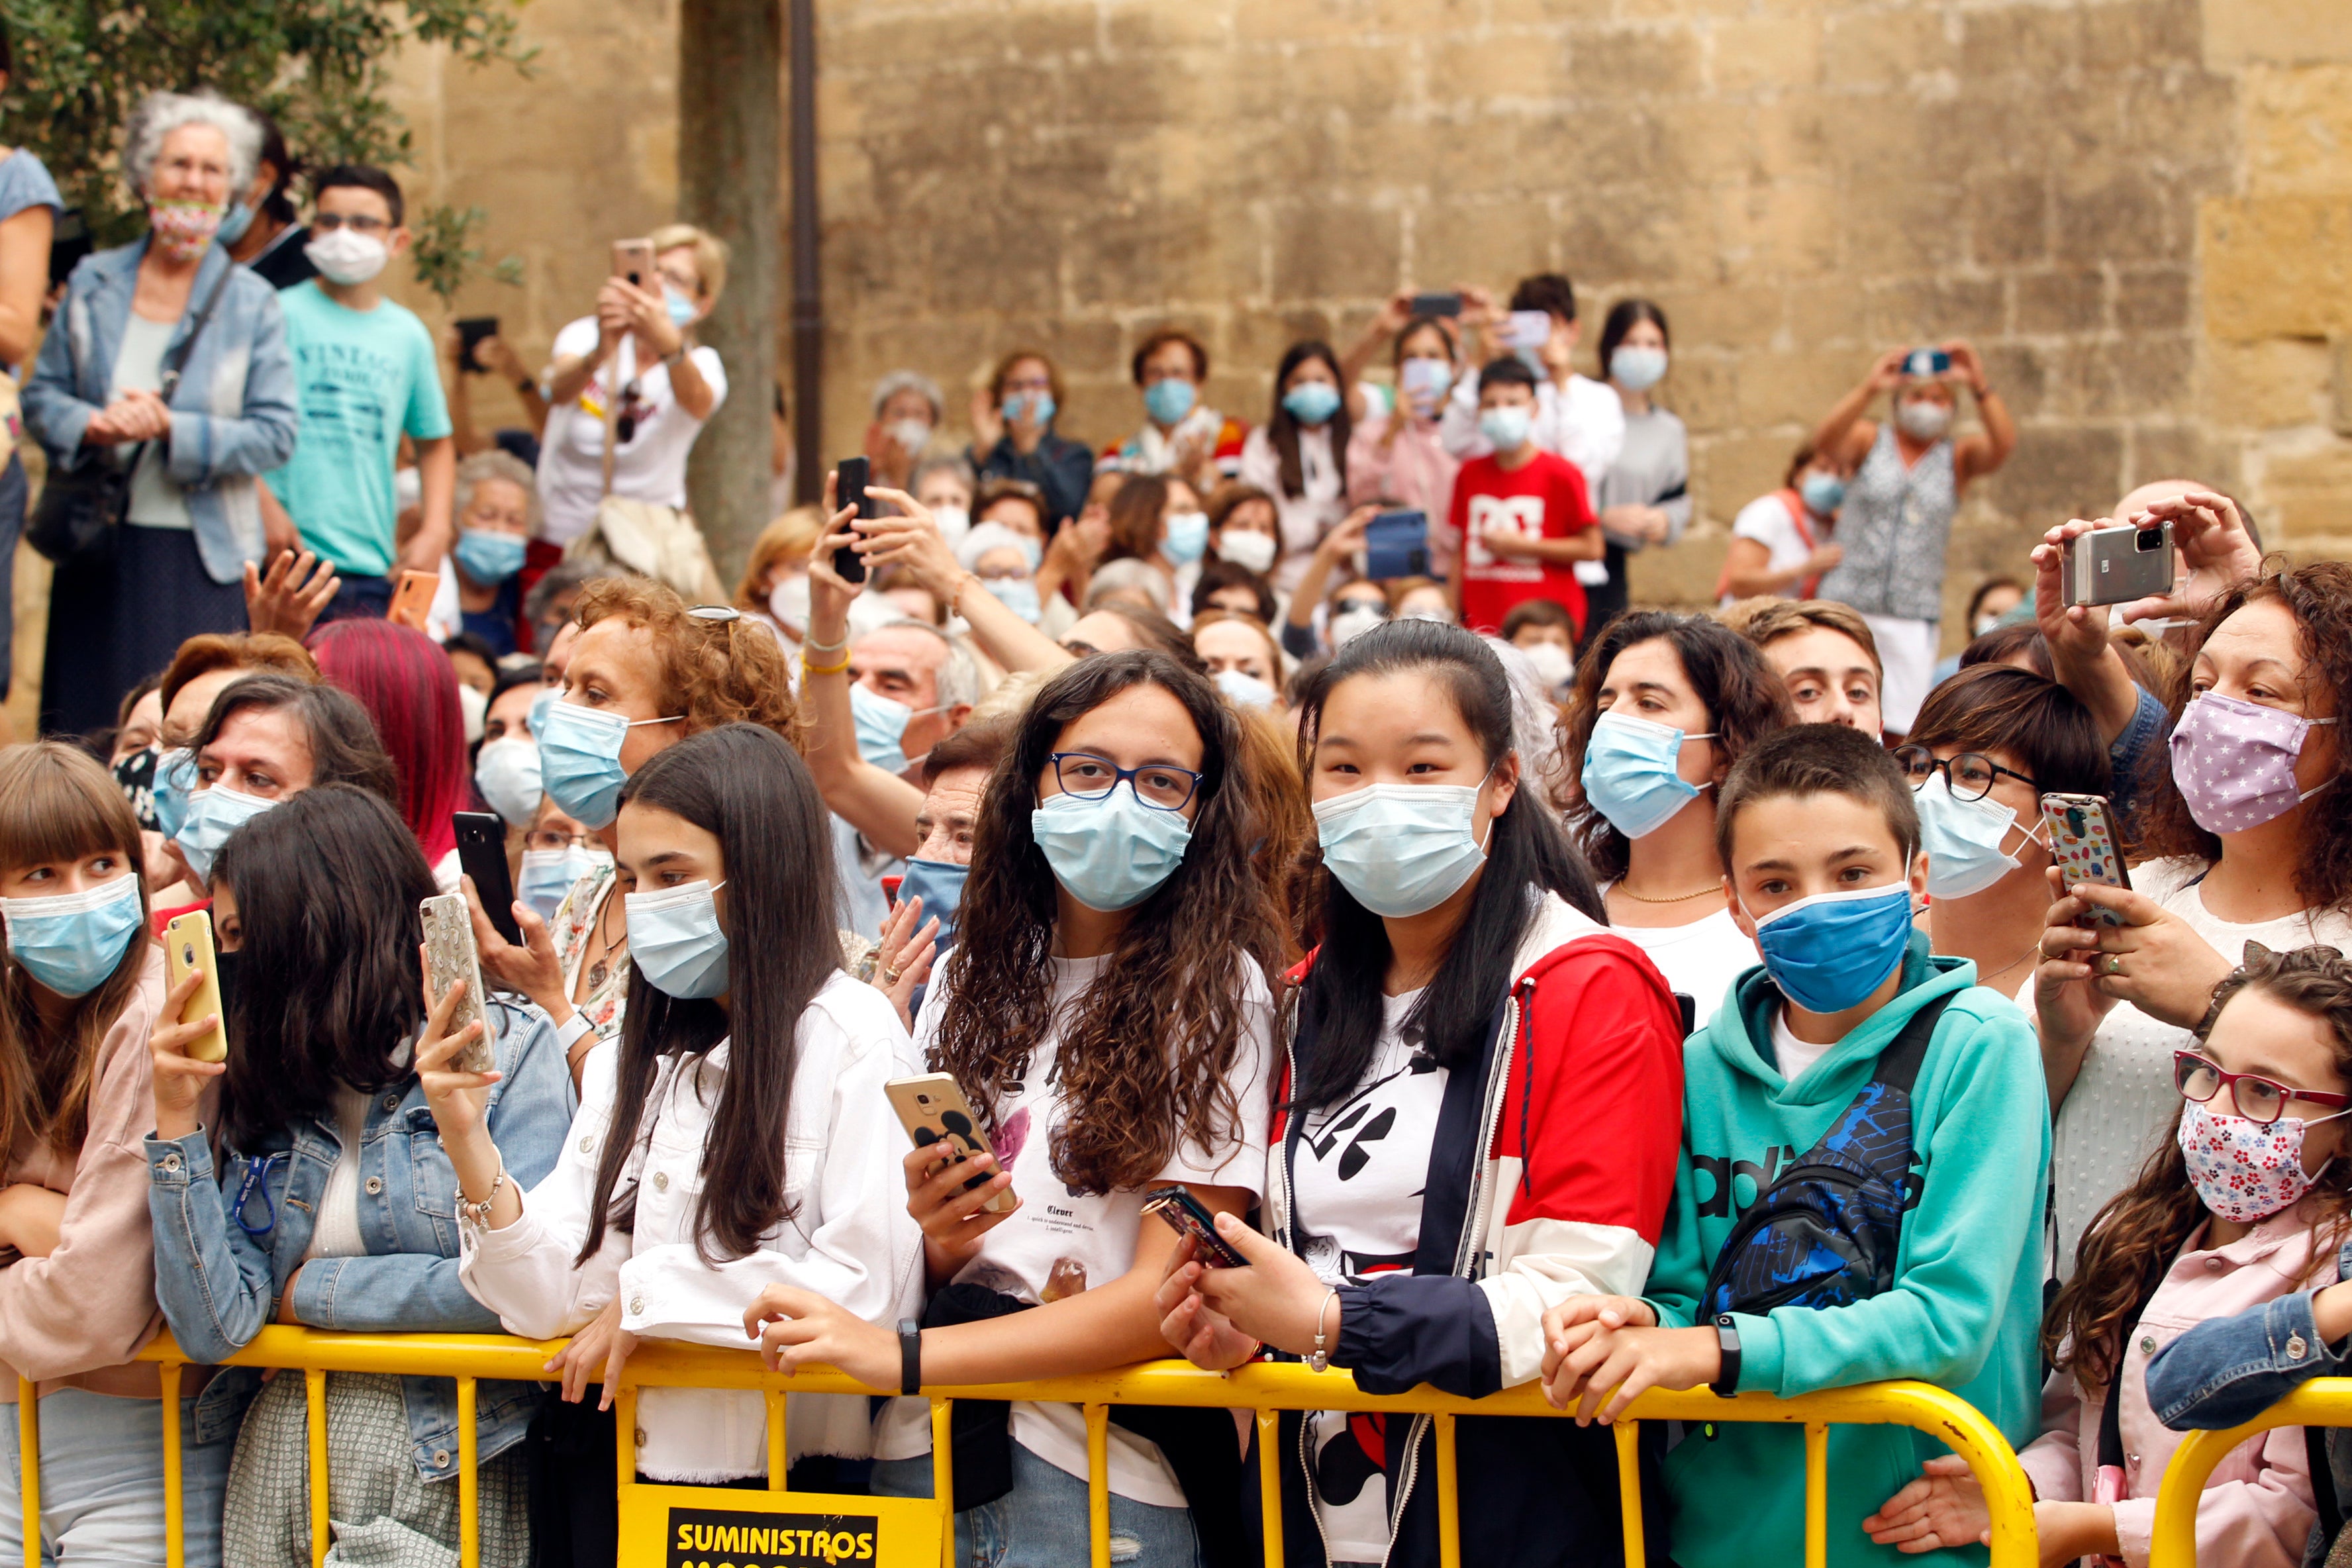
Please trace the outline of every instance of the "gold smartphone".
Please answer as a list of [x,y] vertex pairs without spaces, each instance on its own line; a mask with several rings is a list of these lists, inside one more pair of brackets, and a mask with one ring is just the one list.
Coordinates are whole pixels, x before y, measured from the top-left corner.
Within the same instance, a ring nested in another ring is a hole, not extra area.
[[643,289],[656,289],[659,286],[655,268],[655,248],[649,237],[614,240],[612,245],[613,274]]
[[188,1044],[185,1054],[192,1059],[207,1062],[223,1062],[227,1055],[212,922],[209,910],[198,910],[183,913],[167,922],[163,933],[169,984],[176,988],[190,973],[202,974],[203,981],[184,1008],[179,1022],[186,1024],[209,1016],[216,1019],[213,1028]]
[[484,1022],[483,1035],[452,1059],[451,1066],[462,1071],[485,1072],[495,1068],[495,1053],[488,1037],[488,1025],[482,1004],[482,984],[469,910],[461,893],[427,898],[420,902],[425,957],[434,1005],[456,982],[463,981],[467,986],[449,1022],[448,1034],[452,1037],[474,1020]]
[[439,582],[438,574],[404,569],[401,574],[387,611],[387,619],[420,631],[425,629]]
[[[980,1122],[952,1075],[934,1073],[886,1081],[885,1091],[897,1115],[917,1147],[943,1142],[960,1157],[992,1152],[980,1129]],[[984,1212],[1002,1213],[1013,1207],[1017,1199],[1009,1186],[992,1196],[983,1206]],[[992,1175],[976,1175],[964,1184],[967,1191],[983,1185]]]

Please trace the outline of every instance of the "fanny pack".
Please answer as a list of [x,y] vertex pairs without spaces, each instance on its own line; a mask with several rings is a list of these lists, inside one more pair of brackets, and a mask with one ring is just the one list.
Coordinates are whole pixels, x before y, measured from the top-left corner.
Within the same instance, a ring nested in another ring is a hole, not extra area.
[[1726,1312],[1762,1314],[1781,1307],[1827,1308],[1844,1306],[1882,1294],[1892,1285],[1904,1214],[1912,1200],[1910,1165],[1913,1144],[1912,1091],[1932,1035],[1950,999],[1948,993],[1916,1011],[1879,1057],[1873,1077],[1814,1146],[1794,1161],[1739,1218],[1718,1254],[1700,1300],[1700,1321]]

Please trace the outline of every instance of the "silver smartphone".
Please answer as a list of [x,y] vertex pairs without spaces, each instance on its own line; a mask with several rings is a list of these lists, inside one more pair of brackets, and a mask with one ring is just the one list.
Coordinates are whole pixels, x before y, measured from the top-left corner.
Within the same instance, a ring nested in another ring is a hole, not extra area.
[[2172,525],[2167,521],[2152,530],[2126,525],[2098,529],[2076,536],[2064,544],[2063,568],[2067,605],[2105,605],[2121,604],[2168,592],[2175,583]]
[[427,972],[435,1004],[452,984],[462,980],[467,985],[447,1028],[453,1035],[470,1022],[480,1020],[486,1024],[481,1035],[454,1058],[451,1065],[464,1071],[485,1072],[495,1068],[495,1053],[488,1039],[487,1021],[482,1006],[482,983],[469,911],[461,893],[427,898],[420,902]]

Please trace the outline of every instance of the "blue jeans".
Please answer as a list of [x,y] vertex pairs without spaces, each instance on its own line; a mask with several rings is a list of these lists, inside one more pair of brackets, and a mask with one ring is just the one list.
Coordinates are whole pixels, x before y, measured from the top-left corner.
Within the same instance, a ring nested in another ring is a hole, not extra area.
[[[68,1568],[160,1568],[166,1562],[162,1408],[155,1400],[112,1397],[68,1387],[38,1400],[41,1563]],[[194,1399],[182,1401],[182,1468],[185,1568],[220,1568],[222,1504],[234,1440],[197,1445],[193,1435]],[[19,1424],[16,1405],[0,1407],[0,1563],[24,1563]]]
[[[1013,1489],[1003,1498],[956,1514],[957,1556],[969,1568],[1064,1568],[1090,1560],[1087,1483],[1035,1456],[1015,1441],[1012,1452]],[[1188,1510],[1143,1504],[1113,1492],[1109,1499],[1110,1562],[1139,1568],[1196,1568],[1198,1549]],[[932,1497],[932,1459],[928,1456],[874,1463],[871,1489],[876,1496]]]
[[389,611],[394,584],[390,576],[340,574],[337,592],[318,617],[318,624],[322,625],[346,618],[383,618]]

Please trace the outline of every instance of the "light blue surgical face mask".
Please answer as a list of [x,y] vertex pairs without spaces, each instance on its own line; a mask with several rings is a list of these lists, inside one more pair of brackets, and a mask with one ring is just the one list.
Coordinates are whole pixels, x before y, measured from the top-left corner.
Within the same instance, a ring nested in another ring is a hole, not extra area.
[[225,247],[233,247],[241,240],[247,232],[256,215],[256,208],[242,199],[232,204],[223,216],[215,233],[215,238]]
[[1311,427],[1322,426],[1330,420],[1340,406],[1341,395],[1336,387],[1325,382],[1306,382],[1294,386],[1282,398],[1283,408],[1301,424]]
[[981,578],[981,585],[1002,604],[1028,623],[1035,626],[1042,618],[1042,601],[1034,581],[1027,578]]
[[458,565],[475,582],[485,586],[500,584],[521,570],[526,556],[527,543],[521,536],[492,530],[461,529],[452,552]]
[[729,979],[728,942],[716,910],[714,884],[700,880],[668,889],[624,896],[631,957],[650,985],[679,999],[711,999],[727,994]]
[[1152,383],[1145,389],[1144,397],[1147,413],[1154,422],[1164,426],[1173,426],[1191,413],[1195,405],[1197,394],[1192,384],[1181,377],[1170,376]]
[[511,826],[527,826],[537,811],[543,792],[539,748],[533,742],[520,735],[507,735],[483,743],[476,757],[475,782],[485,801]]
[[1009,423],[1021,420],[1024,408],[1034,424],[1041,426],[1050,425],[1057,411],[1056,401],[1049,391],[1024,395],[1015,395],[1007,398],[1002,408],[1003,416]]
[[1144,901],[1163,885],[1184,858],[1192,826],[1180,812],[1159,809],[1142,803],[1129,782],[1121,782],[1104,797],[1087,800],[1065,793],[1051,796],[1032,811],[1032,833],[1059,884],[1087,908],[1108,912],[1126,910]]
[[924,921],[936,918],[940,923],[935,941],[941,953],[954,942],[957,911],[969,874],[969,866],[910,857],[897,893],[899,903],[920,899]]
[[190,795],[181,830],[173,836],[189,867],[199,881],[208,883],[216,856],[230,835],[247,821],[279,803],[216,784]]
[[627,776],[618,758],[629,730],[638,725],[681,722],[683,715],[631,721],[613,712],[560,701],[551,706],[537,733],[543,788],[562,811],[592,830],[609,826],[617,814],[618,796]]
[[1402,919],[1427,911],[1453,896],[1482,868],[1486,851],[1472,829],[1479,785],[1374,784],[1313,805],[1325,866],[1355,900],[1379,916]]
[[[1930,856],[1926,886],[1930,899],[1962,899],[1991,887],[2021,865],[2016,856],[2003,851],[2009,832],[2018,825],[2016,810],[1986,797],[1966,802],[1952,795],[1946,774],[1940,771],[1931,774],[1914,794],[1922,828],[1922,846]],[[2036,836],[2029,830],[2028,842]]]
[[1163,538],[1160,547],[1160,553],[1172,563],[1181,566],[1200,561],[1206,551],[1210,526],[1206,512],[1194,510],[1171,514],[1165,519]]
[[860,756],[866,763],[893,773],[902,773],[909,763],[902,749],[905,730],[913,717],[938,712],[937,707],[916,711],[908,705],[878,694],[859,681],[850,687],[851,706]]
[[1642,838],[1662,826],[1699,794],[1699,787],[1682,779],[1677,771],[1680,748],[1687,741],[1713,739],[1714,732],[1687,735],[1674,727],[1611,710],[1599,714],[1585,752],[1581,775],[1583,791],[1589,803],[1627,839]]
[[167,837],[175,838],[184,822],[190,793],[195,782],[196,763],[194,752],[185,747],[163,751],[158,760],[151,790],[159,830]]
[[1218,672],[1213,678],[1213,684],[1235,705],[1245,709],[1266,710],[1273,708],[1276,694],[1273,687],[1265,681],[1240,670],[1228,668]]
[[1902,964],[1913,927],[1911,895],[1907,882],[1890,886],[1822,893],[1801,899],[1755,920],[1757,945],[1771,979],[1791,1002],[1815,1014],[1834,1014],[1859,1005]]
[[1841,507],[1846,492],[1845,481],[1837,476],[1815,472],[1806,475],[1800,488],[1800,493],[1808,510],[1817,515],[1826,517],[1835,512]]
[[0,921],[5,921],[8,950],[37,983],[61,997],[78,998],[90,993],[114,973],[142,925],[137,875],[127,872],[98,886],[73,893],[0,899]]
[[1479,420],[1479,431],[1497,454],[1515,451],[1527,443],[1531,426],[1531,410],[1515,405],[1488,408],[1482,412]]
[[696,320],[697,308],[694,300],[676,289],[665,286],[664,290],[666,312],[672,325],[682,331]]
[[1663,379],[1669,362],[1664,349],[1621,345],[1612,353],[1609,368],[1611,377],[1625,389],[1635,392],[1644,392]]
[[1436,416],[1453,384],[1453,367],[1447,361],[1421,357],[1403,360],[1398,367],[1398,387],[1405,402],[1419,417],[1428,418]]
[[531,702],[528,716],[528,724],[533,742],[544,732],[547,714],[562,695],[562,687],[549,684]]
[[523,853],[516,891],[518,900],[532,909],[543,920],[551,920],[570,889],[584,877],[613,862],[610,854],[575,845],[562,849],[527,850]]

